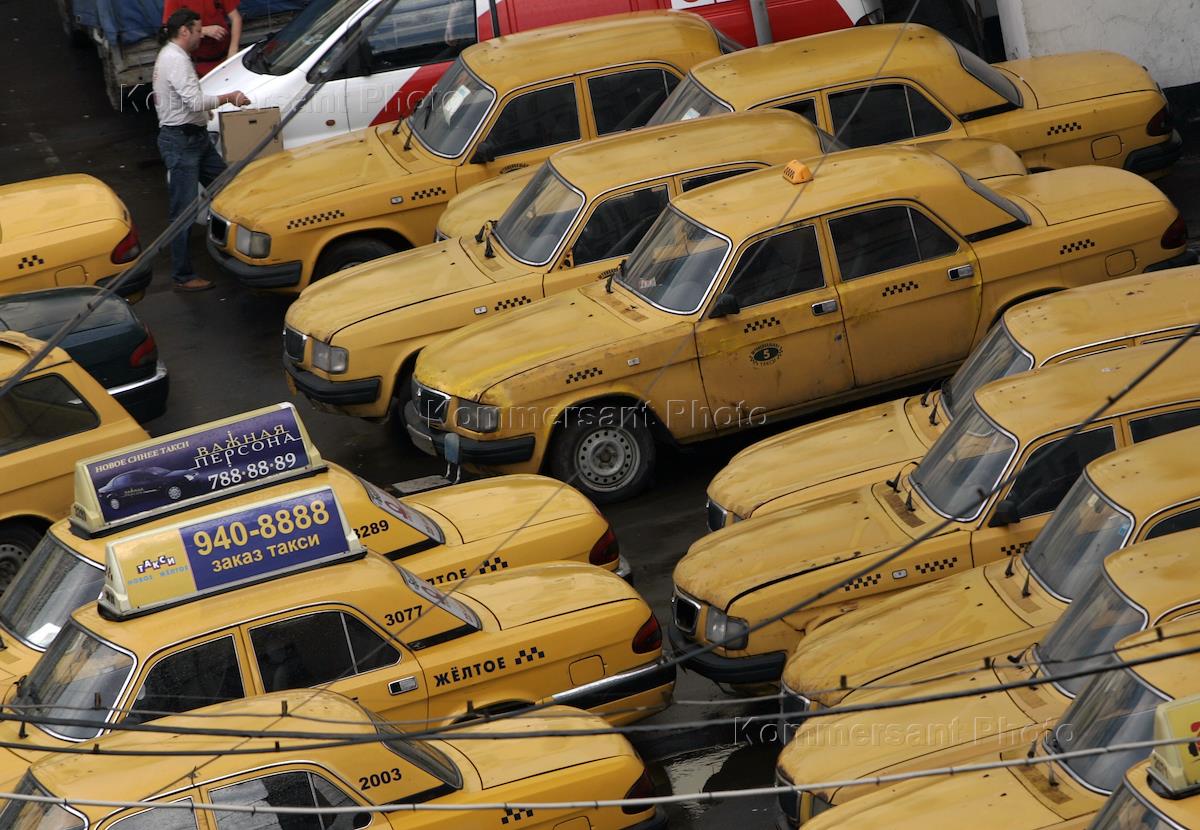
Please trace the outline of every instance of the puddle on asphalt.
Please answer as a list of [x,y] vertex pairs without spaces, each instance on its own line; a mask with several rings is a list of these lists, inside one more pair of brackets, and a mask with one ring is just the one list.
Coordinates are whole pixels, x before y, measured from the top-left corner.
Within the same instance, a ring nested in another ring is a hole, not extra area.
[[[773,744],[736,744],[711,747],[681,754],[651,765],[658,792],[662,794],[709,792],[769,786],[774,783],[774,768],[780,747]],[[774,800],[768,796],[748,799],[730,799],[714,802],[697,802],[670,806],[671,828],[724,828],[736,825],[745,828],[769,827],[771,822],[770,809]]]

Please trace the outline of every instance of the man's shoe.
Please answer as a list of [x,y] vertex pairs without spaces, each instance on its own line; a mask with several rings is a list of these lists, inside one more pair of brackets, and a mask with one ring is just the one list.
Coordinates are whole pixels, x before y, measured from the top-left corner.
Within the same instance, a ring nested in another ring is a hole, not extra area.
[[174,286],[175,290],[181,292],[196,292],[205,291],[213,288],[215,284],[211,281],[200,277],[193,277],[192,279],[182,282],[176,282]]

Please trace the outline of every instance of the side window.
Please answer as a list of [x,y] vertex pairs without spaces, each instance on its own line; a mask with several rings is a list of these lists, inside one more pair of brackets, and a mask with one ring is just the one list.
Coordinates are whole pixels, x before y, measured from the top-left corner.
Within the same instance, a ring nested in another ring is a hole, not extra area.
[[802,226],[756,241],[742,253],[726,290],[734,294],[743,308],[822,287],[825,284],[814,226]]
[[847,281],[948,255],[958,249],[958,243],[918,210],[903,206],[891,206],[831,219],[829,223],[842,280]]
[[319,685],[396,663],[400,656],[398,651],[358,620],[339,612],[321,612],[267,624],[251,630],[250,635],[260,675],[268,692]]
[[789,111],[795,113],[804,117],[814,124],[818,124],[816,110],[815,99],[809,98],[789,102],[778,105],[777,108]]
[[368,68],[374,72],[391,70],[453,60],[465,47],[477,41],[475,6],[473,0],[418,0],[395,5],[392,12],[375,27],[367,37]]
[[[321,808],[353,806],[355,802],[339,788],[321,776],[303,771],[288,771],[258,778],[211,790],[212,803],[241,806]],[[250,813],[213,810],[218,830],[351,830],[354,822],[354,813],[346,813],[334,815]]]
[[509,102],[500,114],[486,141],[492,155],[501,156],[577,140],[581,138],[575,88],[572,82],[520,95]]
[[1025,517],[1052,511],[1082,472],[1084,467],[1093,460],[1116,449],[1114,429],[1107,427],[1081,433],[1072,437],[1049,442],[1032,452],[1007,496],[1015,502],[1019,515]]
[[100,423],[99,417],[73,388],[60,375],[47,375],[19,383],[0,402],[0,456],[98,427]]
[[[157,808],[151,808],[127,817],[109,825],[109,830],[165,830],[196,830],[197,824],[194,812],[186,809],[174,808],[161,809]],[[182,802],[172,802],[190,804],[192,799],[183,799]]]
[[1131,420],[1130,425],[1132,440],[1137,443],[1192,427],[1200,424],[1200,408],[1191,408]]
[[132,705],[133,711],[126,718],[126,722],[139,723],[155,719],[162,712],[182,712],[225,701],[241,698],[245,695],[233,637],[227,636],[167,656],[160,660],[150,669]]
[[638,69],[589,78],[587,83],[598,136],[643,126],[655,112],[678,83],[680,78],[662,69]]
[[759,168],[737,168],[704,174],[685,179],[682,181],[682,192],[687,192],[728,178],[746,173]]
[[1200,528],[1200,507],[1176,514],[1159,522],[1152,527],[1145,536],[1147,540],[1191,529]]
[[944,132],[951,127],[950,120],[918,91],[904,84],[882,84],[871,87],[829,94],[833,133],[847,146],[858,147],[907,140],[916,137]]
[[612,257],[628,254],[642,238],[653,222],[667,205],[669,194],[665,184],[616,196],[597,206],[587,221],[572,248],[575,266]]

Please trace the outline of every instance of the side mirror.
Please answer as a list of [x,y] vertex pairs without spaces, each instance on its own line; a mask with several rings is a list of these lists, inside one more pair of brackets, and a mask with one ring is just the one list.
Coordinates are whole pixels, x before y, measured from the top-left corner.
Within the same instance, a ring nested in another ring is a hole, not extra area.
[[1006,497],[997,504],[992,517],[988,523],[988,527],[1005,527],[1019,522],[1021,518],[1015,501]]
[[560,266],[561,269],[570,269],[574,267],[574,253],[573,249],[568,249],[563,255]]
[[736,296],[729,292],[724,292],[717,297],[709,315],[710,319],[714,319],[737,314],[741,312],[740,304]]
[[492,162],[496,157],[494,146],[490,140],[485,137],[477,146],[470,160],[474,164],[486,164]]

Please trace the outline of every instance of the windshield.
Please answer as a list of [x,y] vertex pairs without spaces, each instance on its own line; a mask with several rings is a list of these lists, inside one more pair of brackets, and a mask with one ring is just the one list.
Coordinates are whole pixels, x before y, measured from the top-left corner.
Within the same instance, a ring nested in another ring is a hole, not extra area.
[[104,571],[100,565],[89,561],[61,543],[52,532],[48,531],[0,598],[0,622],[7,631],[40,652],[47,647],[74,610],[97,600],[103,587]]
[[496,93],[468,70],[460,56],[417,107],[407,123],[419,141],[434,154],[453,159],[463,153],[473,136],[485,119],[496,98]]
[[1087,830],[1179,830],[1180,826],[1163,816],[1135,794],[1127,779],[1121,786],[1104,804]]
[[[35,716],[84,719],[95,721],[104,719],[117,701],[121,691],[134,666],[133,657],[107,645],[74,622],[69,622],[43,655],[22,683],[14,699],[14,704],[27,708]],[[88,739],[98,735],[102,729],[89,725],[56,725],[40,727],[49,733],[71,739]]]
[[1018,89],[1004,73],[981,58],[957,43],[950,41],[957,52],[961,63],[966,72],[989,88],[993,92],[1015,107],[1022,107],[1022,97]]
[[1002,432],[984,416],[973,400],[936,441],[911,475],[910,482],[930,506],[943,516],[964,521],[974,519],[983,509],[987,496],[996,485],[1017,449],[1017,440]]
[[444,783],[457,789],[461,788],[463,782],[461,774],[450,759],[428,742],[413,740],[390,724],[379,720],[372,716],[371,720],[383,745],[393,752]]
[[444,534],[441,528],[431,519],[372,483],[364,479],[358,478],[371,500],[376,506],[428,538],[433,540],[440,544],[445,542]]
[[242,62],[249,70],[262,74],[284,75],[297,68],[368,0],[312,0],[309,4],[273,37],[248,51]]
[[649,126],[680,122],[696,118],[733,112],[733,107],[722,101],[697,82],[693,76],[689,74],[664,101],[646,124]]
[[502,215],[495,227],[495,238],[514,258],[532,265],[544,265],[548,263],[584,205],[584,197],[561,178],[549,162],[545,162],[538,170]]
[[[0,830],[83,830],[85,823],[79,816],[56,804],[9,800],[0,811]],[[47,797],[52,795],[38,784],[30,772],[26,772],[19,781],[14,791],[17,794]]]
[[419,596],[456,617],[464,623],[476,629],[482,627],[479,618],[471,608],[452,596],[444,593],[399,565],[395,565],[410,589]]
[[1132,527],[1132,519],[1103,497],[1085,473],[1078,478],[1032,543],[1025,557],[1025,565],[1042,586],[1057,597],[1069,602],[1079,595],[1093,576],[1101,571],[1103,558],[1123,547]]
[[[1050,735],[1048,750],[1059,752],[1068,752],[1110,746],[1114,744],[1151,740],[1155,708],[1167,699],[1146,685],[1130,670],[1122,669],[1096,675],[1066,711]],[[1066,759],[1061,762],[1073,775],[1087,786],[1102,793],[1111,793],[1120,785],[1124,772],[1131,766],[1149,755],[1150,747]]]
[[1016,343],[1001,320],[985,337],[950,379],[943,384],[941,399],[948,419],[953,420],[970,401],[975,391],[984,384],[1032,369],[1034,361],[1033,357]]
[[[1106,572],[1102,571],[1070,606],[1034,650],[1034,655],[1047,675],[1068,674],[1116,663],[1116,656],[1112,650],[1121,639],[1144,628],[1148,618],[1144,611],[1117,589]],[[1058,681],[1054,684],[1071,697],[1075,697],[1085,688],[1091,677],[1086,675]]]
[[669,206],[661,214],[631,254],[616,279],[622,286],[658,307],[674,313],[689,314],[699,309],[717,276],[730,247],[729,241],[683,215]]

